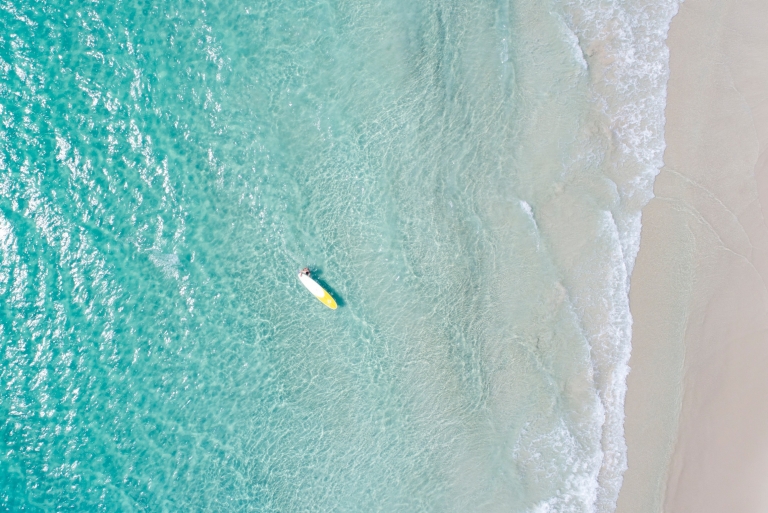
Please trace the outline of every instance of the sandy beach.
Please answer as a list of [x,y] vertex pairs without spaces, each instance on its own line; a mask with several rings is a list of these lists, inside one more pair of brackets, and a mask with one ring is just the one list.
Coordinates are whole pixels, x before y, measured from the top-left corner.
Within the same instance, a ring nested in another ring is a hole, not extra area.
[[631,308],[634,319],[631,371],[628,381],[625,428],[628,447],[628,466],[617,508],[619,513],[664,511],[669,513],[768,512],[768,408],[764,405],[768,390],[768,232],[765,218],[768,202],[768,2],[763,0],[685,0],[669,29],[670,69],[666,115],[666,140],[665,165],[655,183],[655,199],[644,209],[641,245],[631,284]]

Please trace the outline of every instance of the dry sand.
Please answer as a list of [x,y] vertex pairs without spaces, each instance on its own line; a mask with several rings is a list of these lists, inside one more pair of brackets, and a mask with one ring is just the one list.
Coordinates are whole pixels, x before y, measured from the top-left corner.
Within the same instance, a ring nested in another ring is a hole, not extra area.
[[631,307],[634,318],[633,346],[626,404],[626,432],[629,466],[616,510],[620,513],[742,513],[768,513],[768,224],[768,0],[685,0],[671,25],[669,39],[671,76],[668,88],[665,165],[655,183],[656,198],[644,209],[641,246],[631,283]]

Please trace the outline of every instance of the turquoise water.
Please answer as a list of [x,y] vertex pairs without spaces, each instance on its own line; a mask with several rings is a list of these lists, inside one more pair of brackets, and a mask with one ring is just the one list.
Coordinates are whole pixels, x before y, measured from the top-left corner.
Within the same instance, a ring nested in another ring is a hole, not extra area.
[[[0,506],[7,511],[612,511],[626,464],[622,422],[631,325],[626,293],[640,229],[639,209],[650,199],[653,178],[661,165],[667,56],[664,39],[676,2],[429,1],[31,2],[0,3],[0,387]],[[295,277],[307,265],[341,305],[333,312],[315,300]]]

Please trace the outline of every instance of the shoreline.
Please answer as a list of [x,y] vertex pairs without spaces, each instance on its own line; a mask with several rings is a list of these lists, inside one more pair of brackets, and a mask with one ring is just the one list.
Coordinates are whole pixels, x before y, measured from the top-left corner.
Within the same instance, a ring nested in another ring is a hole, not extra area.
[[628,466],[616,509],[617,513],[738,511],[744,513],[768,511],[768,491],[761,485],[768,468],[768,409],[763,405],[768,388],[768,304],[768,124],[768,3],[757,0],[685,0],[671,23],[667,41],[670,51],[670,76],[667,92],[664,165],[654,184],[655,197],[643,210],[640,249],[631,279],[630,308],[634,319],[630,372],[625,407],[625,435],[628,447]]

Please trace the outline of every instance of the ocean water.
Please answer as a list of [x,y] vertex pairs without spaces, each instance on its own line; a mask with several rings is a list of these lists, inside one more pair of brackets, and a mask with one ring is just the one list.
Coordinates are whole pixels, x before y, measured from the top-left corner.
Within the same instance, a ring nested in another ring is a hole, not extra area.
[[[664,39],[678,0],[352,0],[108,1],[17,0],[0,2],[0,505],[3,511],[158,511],[613,512],[626,463],[623,405],[632,331],[627,288],[639,240],[641,212],[662,162],[667,51]],[[306,265],[337,299],[339,310],[328,310],[302,287],[295,274]]]

